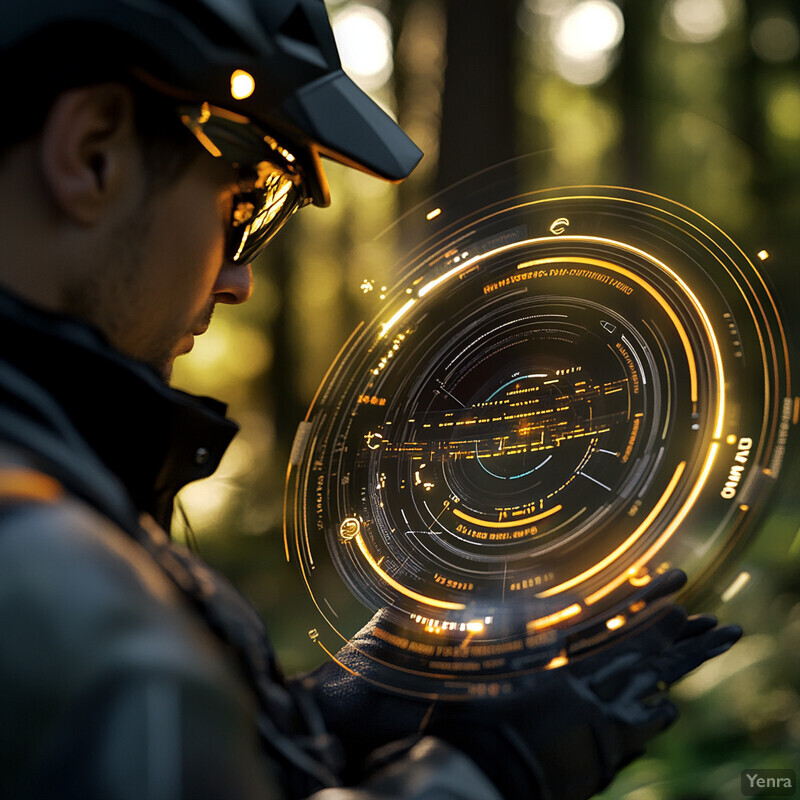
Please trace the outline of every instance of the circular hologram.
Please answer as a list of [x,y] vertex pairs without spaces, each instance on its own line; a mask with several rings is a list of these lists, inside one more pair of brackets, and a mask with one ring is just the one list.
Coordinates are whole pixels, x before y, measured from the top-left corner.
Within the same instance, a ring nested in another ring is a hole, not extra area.
[[298,433],[287,485],[287,555],[298,564],[319,616],[310,638],[333,654],[375,614],[374,633],[384,646],[359,653],[369,679],[404,691],[441,696],[481,693],[529,671],[565,664],[644,624],[649,582],[672,565],[687,571],[689,594],[711,589],[746,541],[779,472],[797,408],[790,391],[788,346],[774,299],[754,263],[721,231],[696,212],[661,197],[627,188],[581,187],[531,193],[452,221],[440,212],[431,236],[410,258],[377,319],[358,327],[332,367]]

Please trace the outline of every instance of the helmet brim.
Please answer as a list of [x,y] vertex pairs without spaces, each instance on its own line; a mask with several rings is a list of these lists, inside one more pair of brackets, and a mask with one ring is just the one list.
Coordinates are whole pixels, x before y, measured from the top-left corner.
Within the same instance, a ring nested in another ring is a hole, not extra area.
[[302,87],[285,104],[285,111],[314,140],[316,149],[321,155],[389,181],[399,181],[407,177],[420,161],[423,153],[391,117],[342,71],[338,70]]

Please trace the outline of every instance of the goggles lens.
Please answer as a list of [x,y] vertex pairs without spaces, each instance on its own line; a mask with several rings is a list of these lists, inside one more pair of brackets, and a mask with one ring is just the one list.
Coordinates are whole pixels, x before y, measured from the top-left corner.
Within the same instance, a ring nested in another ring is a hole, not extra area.
[[212,155],[231,163],[238,171],[239,190],[234,196],[226,239],[226,259],[236,263],[248,263],[256,257],[291,216],[301,207],[310,203],[311,198],[306,189],[302,171],[294,155],[245,118],[204,104],[200,106],[186,106],[179,109],[181,121]]

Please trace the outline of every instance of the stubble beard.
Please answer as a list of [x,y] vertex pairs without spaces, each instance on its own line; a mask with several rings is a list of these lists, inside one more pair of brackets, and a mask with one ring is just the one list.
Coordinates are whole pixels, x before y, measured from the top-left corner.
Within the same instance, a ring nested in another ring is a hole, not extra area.
[[167,384],[171,378],[177,342],[186,331],[177,329],[161,333],[147,332],[146,321],[151,317],[151,310],[148,306],[148,293],[138,290],[137,279],[144,261],[144,249],[154,216],[151,204],[146,204],[123,225],[119,227],[112,239],[117,244],[113,255],[107,259],[108,268],[101,273],[77,279],[62,289],[62,307],[64,311],[85,321],[97,328],[110,344],[125,355],[142,361],[155,370]]

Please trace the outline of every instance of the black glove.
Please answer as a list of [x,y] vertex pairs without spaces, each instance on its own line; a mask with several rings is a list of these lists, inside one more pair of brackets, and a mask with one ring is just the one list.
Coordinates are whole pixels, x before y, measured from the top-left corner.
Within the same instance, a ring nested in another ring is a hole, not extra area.
[[[583,800],[605,787],[620,768],[642,753],[646,742],[673,722],[678,712],[666,696],[668,686],[708,659],[728,649],[742,634],[737,625],[718,628],[714,616],[688,617],[682,608],[671,605],[664,607],[643,630],[605,650],[559,669],[540,672],[522,679],[513,694],[477,700],[426,702],[386,692],[332,662],[303,679],[307,689],[313,693],[331,731],[340,738],[347,754],[350,780],[357,780],[367,756],[378,746],[414,735],[436,735],[460,748],[485,771],[506,798],[524,797],[559,800]],[[370,633],[380,619],[379,613],[336,658],[368,678],[372,658],[385,656],[386,645]],[[654,581],[647,599],[651,601],[679,589],[686,577],[676,569]]]

